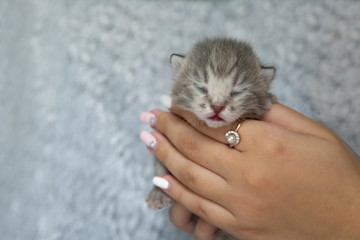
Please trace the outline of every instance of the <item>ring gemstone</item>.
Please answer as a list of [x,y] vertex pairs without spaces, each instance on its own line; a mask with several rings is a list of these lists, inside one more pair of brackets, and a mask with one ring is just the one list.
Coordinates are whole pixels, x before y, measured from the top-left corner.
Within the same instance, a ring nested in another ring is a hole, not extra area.
[[235,131],[228,131],[225,135],[225,137],[227,141],[228,142],[230,147],[234,147],[236,145],[240,142],[240,138],[239,134]]

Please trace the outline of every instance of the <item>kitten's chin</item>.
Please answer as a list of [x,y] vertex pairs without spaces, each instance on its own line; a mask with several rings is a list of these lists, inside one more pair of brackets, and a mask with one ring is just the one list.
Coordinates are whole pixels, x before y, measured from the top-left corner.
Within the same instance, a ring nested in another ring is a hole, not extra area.
[[217,128],[230,124],[225,121],[214,121],[207,119],[205,120],[204,120],[207,125],[212,128]]

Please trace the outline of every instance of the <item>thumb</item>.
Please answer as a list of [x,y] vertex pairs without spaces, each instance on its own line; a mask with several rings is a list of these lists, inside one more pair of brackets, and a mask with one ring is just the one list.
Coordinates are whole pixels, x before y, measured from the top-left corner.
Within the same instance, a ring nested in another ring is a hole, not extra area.
[[294,132],[309,135],[311,135],[327,139],[334,139],[334,135],[327,127],[320,123],[312,119],[307,117],[291,108],[279,103],[273,105],[271,109],[264,115],[262,120],[266,122],[274,124],[287,129]]

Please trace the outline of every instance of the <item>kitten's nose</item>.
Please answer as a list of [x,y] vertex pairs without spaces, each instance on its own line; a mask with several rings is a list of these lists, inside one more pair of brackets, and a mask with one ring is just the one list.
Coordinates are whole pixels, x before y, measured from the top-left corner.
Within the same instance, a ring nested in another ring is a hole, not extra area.
[[210,107],[214,112],[215,114],[219,114],[225,107],[224,105],[220,104],[211,104]]

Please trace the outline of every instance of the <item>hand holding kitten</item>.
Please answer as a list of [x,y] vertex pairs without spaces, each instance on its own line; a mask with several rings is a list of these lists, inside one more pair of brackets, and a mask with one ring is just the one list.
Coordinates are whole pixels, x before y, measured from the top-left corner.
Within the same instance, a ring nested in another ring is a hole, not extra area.
[[[158,110],[151,111],[156,119],[154,126],[156,132],[151,134],[156,141],[155,147],[150,149],[173,175],[164,175],[162,179],[166,182],[164,191],[177,202],[170,211],[171,218],[176,225],[189,232],[196,233],[197,239],[215,239],[216,226],[241,239],[359,239],[360,235],[358,224],[360,220],[360,167],[355,155],[329,130],[322,125],[281,104],[275,104],[271,110],[263,116],[263,121],[247,120],[240,129],[241,142],[234,148],[228,148],[224,135],[230,127],[210,128],[194,118],[192,113],[174,107],[170,110],[183,118]],[[198,224],[191,222],[188,210],[199,216]]]

